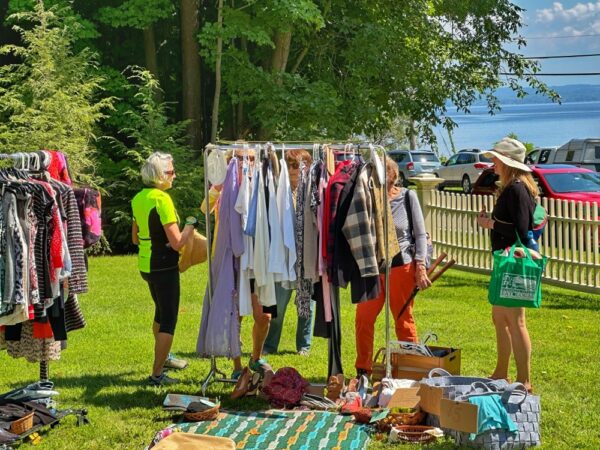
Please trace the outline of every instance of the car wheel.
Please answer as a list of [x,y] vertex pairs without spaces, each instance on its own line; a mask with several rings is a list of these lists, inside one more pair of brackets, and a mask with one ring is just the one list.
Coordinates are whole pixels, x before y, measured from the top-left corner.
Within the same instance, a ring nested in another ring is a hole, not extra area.
[[[446,182],[440,182],[436,187],[437,190],[439,191],[443,191],[445,186],[444,183]],[[440,174],[435,173],[436,178],[442,178],[438,175]]]
[[462,187],[463,191],[465,194],[469,194],[471,192],[472,188],[472,186],[469,178],[468,175],[464,175],[462,181]]
[[405,177],[403,173],[401,171],[400,176],[400,181],[403,187],[407,188],[409,186],[409,182],[408,181]]

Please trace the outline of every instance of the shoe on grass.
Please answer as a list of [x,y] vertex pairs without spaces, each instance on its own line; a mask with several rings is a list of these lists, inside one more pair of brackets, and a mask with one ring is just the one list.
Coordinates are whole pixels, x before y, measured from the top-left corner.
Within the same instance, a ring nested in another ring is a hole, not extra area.
[[252,358],[251,357],[248,365],[251,370],[255,372],[258,372],[264,375],[265,370],[272,370],[272,368],[266,359],[261,358],[255,361],[254,362]]
[[296,353],[300,356],[307,357],[309,357],[310,353],[310,349],[302,348]]
[[151,375],[148,379],[148,383],[152,386],[156,386],[169,385],[176,384],[180,382],[180,380],[175,378],[170,377],[164,372],[160,374],[162,375],[157,376]]
[[185,360],[177,358],[174,354],[170,353],[169,354],[164,364],[164,367],[170,369],[182,370],[186,368],[188,366],[188,362]]

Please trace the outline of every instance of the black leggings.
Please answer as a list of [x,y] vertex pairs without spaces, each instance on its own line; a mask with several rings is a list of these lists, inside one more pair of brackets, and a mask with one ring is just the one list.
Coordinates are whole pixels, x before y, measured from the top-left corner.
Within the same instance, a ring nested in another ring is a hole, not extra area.
[[148,273],[141,272],[141,276],[148,284],[152,298],[155,304],[155,312],[154,321],[160,325],[159,332],[174,335],[174,333],[177,321],[180,297],[180,275],[177,267],[171,270],[159,271]]

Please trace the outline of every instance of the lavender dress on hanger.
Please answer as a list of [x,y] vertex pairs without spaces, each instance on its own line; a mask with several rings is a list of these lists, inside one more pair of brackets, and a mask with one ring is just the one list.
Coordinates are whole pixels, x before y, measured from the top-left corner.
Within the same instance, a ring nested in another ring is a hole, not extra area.
[[238,168],[237,158],[232,158],[228,168],[221,195],[219,207],[219,227],[212,266],[212,282],[213,288],[212,303],[209,303],[208,286],[204,299],[199,334],[197,344],[197,352],[199,356],[223,356],[231,358],[239,357],[241,353],[240,344],[239,311],[236,284],[239,274],[239,257],[244,251],[241,216],[234,208],[239,191]]

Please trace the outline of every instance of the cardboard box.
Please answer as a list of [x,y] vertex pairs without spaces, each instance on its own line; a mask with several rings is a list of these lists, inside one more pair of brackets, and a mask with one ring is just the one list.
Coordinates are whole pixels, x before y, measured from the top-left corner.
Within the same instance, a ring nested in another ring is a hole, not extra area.
[[430,357],[418,355],[393,353],[391,356],[392,368],[392,377],[398,379],[407,379],[420,380],[428,375],[429,371],[434,368],[441,368],[454,375],[460,375],[461,363],[461,350],[444,347],[428,346],[432,350],[450,350],[448,354],[442,357]]
[[420,406],[423,411],[439,417],[439,427],[472,433],[476,433],[478,429],[478,407],[467,402],[456,401],[443,398],[443,388],[421,384],[418,394],[420,399]]
[[418,393],[420,389],[418,386],[413,388],[400,388],[395,391],[387,406],[390,409],[395,407],[404,408],[416,408],[419,406],[420,400]]

